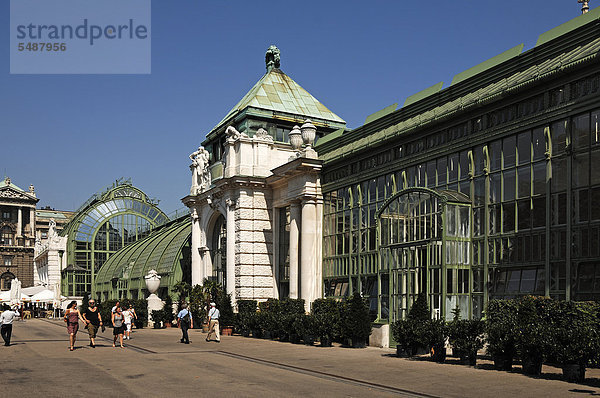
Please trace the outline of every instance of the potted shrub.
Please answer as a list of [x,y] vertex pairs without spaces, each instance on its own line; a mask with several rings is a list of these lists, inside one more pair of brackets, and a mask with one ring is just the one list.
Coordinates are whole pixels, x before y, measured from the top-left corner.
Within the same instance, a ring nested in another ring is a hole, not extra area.
[[515,338],[517,307],[514,300],[490,300],[487,305],[485,314],[484,327],[487,337],[487,352],[491,357],[497,370],[512,371],[513,359],[516,354]]
[[190,309],[193,319],[195,327],[203,329],[203,332],[208,332],[207,314],[206,310],[205,301],[205,295],[203,289],[201,285],[196,285],[192,287],[189,293]]
[[371,333],[371,323],[369,309],[365,301],[359,293],[355,293],[344,303],[343,307],[341,323],[341,330],[342,338],[350,342],[350,345],[355,348],[364,348]]
[[256,313],[257,303],[255,300],[239,300],[237,303],[238,309],[238,313],[236,317],[236,328],[237,332],[241,333],[245,337],[249,337],[252,330],[252,322],[251,317]]
[[467,363],[472,366],[476,366],[477,355],[477,351],[483,348],[484,344],[484,339],[483,337],[484,329],[482,320],[462,319],[455,319],[449,323],[448,330],[449,342],[458,354],[463,362]]
[[429,320],[424,323],[420,340],[426,347],[430,349],[431,356],[434,361],[442,364],[446,358],[446,351],[447,327],[444,320],[438,319],[440,320]]
[[302,336],[302,339],[306,345],[314,345],[315,337],[317,333],[316,324],[313,317],[310,315],[302,314],[304,315],[297,315],[293,323],[293,326],[297,333]]
[[277,315],[277,322],[279,329],[277,332],[278,336],[281,341],[292,341],[297,342],[299,335],[294,326],[294,322],[297,317],[306,313],[304,308],[305,302],[303,299],[293,299],[287,298],[280,301],[280,306]]
[[515,334],[515,345],[519,356],[522,362],[523,373],[531,375],[540,375],[543,362],[550,349],[549,343],[550,315],[550,308],[552,304],[552,300],[542,297],[526,296],[516,300],[517,310]]
[[318,299],[313,302],[312,307],[312,316],[313,314],[317,334],[319,338],[321,346],[326,347],[331,347],[333,341],[339,333],[340,323],[340,316],[338,302],[334,299],[328,298],[326,299]]
[[550,330],[552,349],[552,356],[561,366],[565,380],[571,382],[584,382],[586,368],[599,350],[599,341],[598,303],[581,303],[560,301],[553,304],[552,325]]
[[170,295],[167,295],[167,296],[164,301],[163,314],[163,324],[168,328],[172,327],[172,323],[174,318],[173,309],[173,304],[172,299]]
[[420,349],[425,349],[427,344],[424,340],[425,336],[425,325],[431,318],[425,294],[420,294],[410,308],[406,319],[395,321],[391,326],[393,337],[397,344],[397,356],[401,356],[403,352],[408,356],[416,355]]
[[252,337],[257,338],[262,338],[264,333],[263,334],[264,316],[265,314],[259,311],[254,313],[253,313],[250,318],[250,327],[252,331]]
[[222,291],[218,298],[217,307],[220,313],[220,318],[219,322],[222,334],[225,335],[229,335],[229,336],[233,334],[234,321],[234,317],[233,308],[231,302],[231,295]]

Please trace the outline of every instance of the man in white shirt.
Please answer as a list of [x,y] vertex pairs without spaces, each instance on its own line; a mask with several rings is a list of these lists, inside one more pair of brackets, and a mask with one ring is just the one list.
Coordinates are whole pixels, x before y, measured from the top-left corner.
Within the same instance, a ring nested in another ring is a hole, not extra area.
[[220,336],[219,321],[220,313],[216,306],[215,302],[210,302],[211,308],[208,314],[209,322],[209,332],[206,339],[207,342],[210,341],[210,337],[214,332],[216,342],[220,343]]
[[16,317],[20,316],[18,312],[5,305],[4,306],[4,310],[0,316],[0,322],[1,326],[0,329],[0,333],[5,343],[5,346],[9,346],[11,338],[12,330],[12,326],[13,322]]

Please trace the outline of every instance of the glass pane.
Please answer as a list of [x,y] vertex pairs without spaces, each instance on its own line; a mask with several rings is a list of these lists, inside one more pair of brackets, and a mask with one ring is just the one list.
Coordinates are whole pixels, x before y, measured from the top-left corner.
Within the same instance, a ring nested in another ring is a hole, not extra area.
[[566,145],[566,134],[565,121],[558,121],[551,125],[552,149],[552,153],[555,154],[564,152]]
[[495,171],[501,169],[501,161],[502,157],[501,150],[502,144],[500,140],[498,140],[491,143],[488,148],[489,149],[490,167],[490,171]]
[[531,159],[531,133],[529,131],[518,134],[518,163],[521,164],[529,163]]
[[503,204],[502,208],[503,210],[503,233],[514,231],[515,223],[515,208],[514,203],[510,202],[512,203]]
[[516,137],[514,136],[503,139],[503,167],[506,168],[510,167],[515,166],[516,158]]
[[515,198],[515,171],[513,170],[503,172],[503,201],[512,200]]
[[529,165],[520,167],[518,169],[518,197],[520,198],[529,197],[531,188],[530,184],[531,182],[530,167]]
[[546,162],[538,162],[533,165],[533,195],[541,195],[545,194],[546,184],[545,180],[546,174]]
[[589,157],[587,153],[586,153],[573,156],[572,169],[573,187],[581,187],[589,185]]
[[588,113],[581,115],[577,116],[572,119],[572,139],[573,147],[576,151],[576,149],[585,148],[589,146],[589,141],[590,137],[589,130],[590,130],[589,126],[590,120]]
[[538,128],[533,130],[532,135],[533,156],[533,160],[540,160],[545,158],[546,144],[544,134],[544,128]]

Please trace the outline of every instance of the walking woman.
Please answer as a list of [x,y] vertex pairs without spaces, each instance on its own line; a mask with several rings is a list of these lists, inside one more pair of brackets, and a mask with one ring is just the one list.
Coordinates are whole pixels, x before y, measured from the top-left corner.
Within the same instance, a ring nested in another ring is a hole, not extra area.
[[76,336],[79,326],[79,322],[80,318],[85,324],[85,321],[77,308],[77,301],[72,301],[68,306],[64,316],[64,320],[67,325],[67,330],[69,334],[70,351],[74,351],[74,345],[76,340]]
[[95,349],[95,340],[99,327],[103,326],[102,318],[97,307],[94,299],[90,299],[88,308],[84,314],[83,312],[83,318],[87,325],[90,341],[90,346]]
[[124,324],[124,317],[122,313],[122,309],[118,306],[112,314],[112,318],[113,332],[114,337],[113,342],[113,347],[117,347],[116,346],[117,337],[119,337],[120,343],[120,348],[124,348],[123,344]]

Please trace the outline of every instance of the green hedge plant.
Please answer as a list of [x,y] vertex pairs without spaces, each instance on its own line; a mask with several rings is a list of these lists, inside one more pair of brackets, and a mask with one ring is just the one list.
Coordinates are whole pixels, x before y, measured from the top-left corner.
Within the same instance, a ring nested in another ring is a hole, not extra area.
[[340,336],[340,326],[341,319],[339,305],[337,300],[330,298],[318,299],[313,302],[312,307],[312,313],[315,322],[317,335],[318,335],[322,347],[330,347],[333,341]]
[[490,300],[487,305],[485,315],[485,324],[484,328],[487,336],[487,354],[493,359],[496,370],[504,370],[508,371],[512,370],[513,359],[516,355],[515,336],[517,325],[516,319],[517,315],[517,305],[515,300]]
[[477,351],[483,348],[485,342],[483,332],[484,334],[484,324],[482,320],[464,319],[459,319],[459,317],[455,317],[448,325],[449,344],[453,347],[455,353],[459,355],[460,359],[472,366],[476,366],[477,355]]
[[371,333],[371,323],[368,305],[359,293],[355,293],[354,295],[350,296],[343,306],[341,321],[341,334],[342,339],[350,343],[351,346],[357,348],[365,347],[368,339]]

